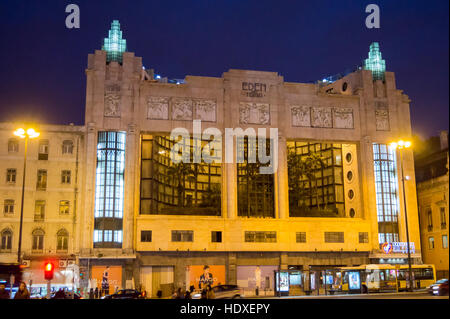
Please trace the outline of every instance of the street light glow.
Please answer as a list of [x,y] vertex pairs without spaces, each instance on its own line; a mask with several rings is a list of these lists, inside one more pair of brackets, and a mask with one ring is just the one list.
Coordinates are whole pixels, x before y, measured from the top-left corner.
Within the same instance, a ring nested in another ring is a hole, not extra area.
[[39,136],[41,134],[32,128],[30,128],[25,131],[26,130],[22,128],[18,128],[12,133],[16,136],[21,137],[19,138],[24,138],[27,136],[30,138],[35,138]]
[[412,144],[411,141],[407,141],[399,140],[398,142],[394,142],[390,143],[390,146],[394,149],[402,149],[411,147]]

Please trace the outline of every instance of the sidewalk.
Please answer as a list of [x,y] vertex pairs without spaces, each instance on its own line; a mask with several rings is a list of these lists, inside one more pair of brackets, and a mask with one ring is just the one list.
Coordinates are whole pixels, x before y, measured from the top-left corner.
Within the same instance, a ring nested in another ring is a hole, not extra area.
[[276,296],[254,296],[250,297],[250,296],[243,298],[250,299],[300,299],[298,298],[305,299],[316,299],[329,298],[333,298],[341,296],[350,297],[359,297],[382,296],[392,296],[400,294],[412,294],[410,295],[418,294],[422,294],[426,293],[426,289],[419,289],[421,290],[416,290],[412,292],[398,292],[400,293],[394,292],[375,293],[361,294],[345,294],[323,295],[318,295],[296,296],[280,296],[282,297]]

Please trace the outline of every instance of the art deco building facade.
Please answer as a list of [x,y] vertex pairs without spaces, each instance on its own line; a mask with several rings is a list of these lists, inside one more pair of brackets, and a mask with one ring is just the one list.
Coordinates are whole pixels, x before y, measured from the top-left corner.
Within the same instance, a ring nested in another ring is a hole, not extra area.
[[[405,262],[406,253],[399,252],[388,255],[379,248],[383,242],[405,242],[404,207],[401,194],[406,191],[410,240],[415,243],[414,262],[421,263],[413,153],[406,150],[403,157],[405,173],[409,178],[404,191],[399,182],[399,167],[395,151],[387,147],[391,141],[411,136],[409,98],[397,88],[394,73],[385,71],[378,44],[372,44],[365,66],[338,79],[325,79],[316,83],[286,83],[281,75],[273,72],[230,70],[218,77],[186,76],[184,80],[165,80],[143,69],[142,59],[127,51],[118,23],[114,22],[104,48],[88,56],[85,127],[70,127],[72,139],[80,133],[78,194],[80,203],[76,217],[71,216],[74,224],[64,228],[76,238],[69,245],[81,270],[86,269],[90,278],[101,278],[105,271],[115,278],[116,286],[142,286],[154,297],[159,289],[165,295],[175,287],[197,286],[207,264],[215,282],[237,284],[245,288],[273,289],[273,271],[281,269],[318,270],[335,266],[390,262]],[[190,145],[206,145],[210,140],[207,129],[217,128],[223,135],[221,143],[225,150],[225,129],[265,129],[268,145],[278,149],[277,168],[275,174],[260,174],[258,169],[265,163],[250,163],[249,139],[233,138],[234,143],[245,156],[242,162],[225,163],[225,153],[216,155],[221,163],[172,163],[169,152],[174,143],[169,137],[174,128],[183,128],[191,133]],[[195,120],[201,120],[202,136],[194,135]],[[74,171],[75,159],[71,157],[64,162]],[[6,148],[9,127],[4,132],[2,144]],[[2,175],[6,169],[7,155],[2,156]],[[277,137],[269,136],[269,128],[278,129]],[[1,229],[11,229],[7,222],[4,216]],[[27,232],[31,233],[35,223],[29,220]],[[80,285],[87,286],[87,280],[81,279]],[[58,232],[56,224],[49,232]]]

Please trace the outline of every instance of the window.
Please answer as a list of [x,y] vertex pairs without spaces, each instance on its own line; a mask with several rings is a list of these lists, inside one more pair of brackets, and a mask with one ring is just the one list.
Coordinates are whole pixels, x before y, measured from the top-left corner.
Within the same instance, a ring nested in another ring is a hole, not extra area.
[[180,230],[175,230],[177,231],[172,231],[172,242],[193,242],[193,231],[188,230],[184,231]]
[[[237,137],[236,140],[237,147],[236,148],[238,160],[237,167],[237,182],[238,216],[245,217],[256,217],[275,218],[274,199],[274,174],[261,174],[260,168],[268,168],[269,164],[264,164],[259,161],[259,156],[255,155],[259,153],[259,146],[255,139],[246,137]],[[265,139],[265,152],[262,150],[264,154],[274,154],[273,149],[273,144],[270,139]]]
[[432,231],[433,230],[433,226],[432,211],[430,208],[427,212],[427,217],[428,231]]
[[72,154],[73,152],[73,142],[70,140],[64,140],[62,146],[62,154]]
[[434,238],[435,237],[431,236],[428,241],[429,243],[429,249],[434,249]]
[[49,144],[48,140],[40,140],[39,143],[39,149],[38,160],[48,160]]
[[[143,135],[141,145],[141,169],[140,214],[149,214],[221,216],[221,163],[207,163],[202,160],[198,163],[173,163],[170,156],[175,141],[164,135],[157,136]],[[194,145],[202,145],[204,151],[210,140],[185,139],[186,147],[193,155]],[[211,141],[212,147],[216,142]],[[187,146],[188,141],[190,146]]]
[[65,215],[69,214],[69,206],[70,202],[67,200],[61,200],[59,203],[59,213],[63,215]]
[[69,236],[68,232],[64,229],[62,229],[58,231],[57,236],[57,250],[60,251],[67,251],[68,249],[68,240]]
[[114,233],[114,242],[118,243],[122,243],[123,239],[123,237],[122,230],[115,230]]
[[103,240],[103,235],[102,237],[103,231],[101,230],[94,230],[94,243],[102,242]]
[[326,232],[324,234],[326,244],[327,243],[344,243],[344,232]]
[[99,132],[97,151],[97,159],[95,201],[95,218],[105,217],[116,218],[122,218],[123,214],[124,182],[125,156],[125,133],[121,132]]
[[8,229],[4,229],[1,233],[1,242],[0,251],[4,251],[3,252],[7,251],[11,251],[12,245],[12,231]]
[[45,170],[40,169],[37,173],[37,187],[36,185],[37,190],[45,190],[47,185],[47,170]]
[[126,132],[103,131],[98,133],[97,150],[97,158],[95,190],[94,223],[94,248],[121,248],[123,239],[122,228],[123,228],[124,188],[125,152]]
[[62,170],[61,175],[61,183],[64,184],[70,184],[71,182],[71,171],[69,170]]
[[448,236],[446,235],[442,235],[442,245],[443,249],[449,248],[448,247]]
[[212,231],[211,234],[211,240],[212,242],[216,242],[218,243],[222,242],[222,232],[220,231]]
[[8,142],[8,152],[18,152],[19,148],[19,143],[17,139],[9,139]]
[[374,169],[375,185],[379,240],[381,245],[385,242],[391,242],[390,239],[396,237],[398,238],[398,219],[399,209],[397,169],[396,157],[395,150],[385,144],[381,144],[373,143]]
[[4,202],[4,214],[13,214],[14,212],[15,201],[12,199],[5,199]]
[[345,217],[345,202],[343,166],[342,159],[342,144],[336,144],[320,143],[297,141],[287,141],[288,184],[289,188],[289,215],[292,217]]
[[359,243],[369,243],[368,232],[359,232]]
[[296,235],[296,242],[299,243],[306,243],[306,232],[297,232]]
[[440,207],[440,213],[441,225],[441,229],[446,229],[446,214],[445,207]]
[[245,234],[245,242],[257,242],[270,243],[274,243],[277,241],[276,238],[276,232],[272,231],[246,231]]
[[16,169],[10,168],[8,170],[7,168],[6,178],[6,182],[9,183],[15,183],[16,181]]
[[43,230],[41,229],[37,229],[32,232],[32,250],[36,252],[41,251],[43,250],[44,240],[44,236],[45,234]]
[[46,204],[44,200],[36,200],[35,203],[35,208],[34,221],[43,221],[45,217],[45,204]]
[[112,242],[113,240],[113,231],[111,230],[104,230],[103,233],[104,236],[103,241],[108,242]]
[[141,231],[141,242],[152,242],[152,231],[148,231],[149,230],[145,231]]

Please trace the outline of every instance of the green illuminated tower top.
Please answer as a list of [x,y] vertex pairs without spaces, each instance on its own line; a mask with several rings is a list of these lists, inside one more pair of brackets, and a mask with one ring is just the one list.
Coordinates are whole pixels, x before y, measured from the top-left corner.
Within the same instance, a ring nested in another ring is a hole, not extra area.
[[371,70],[372,72],[373,80],[383,80],[384,82],[385,76],[386,66],[385,61],[382,57],[378,42],[374,42],[370,45],[370,49],[367,60],[366,58],[365,60],[364,67],[365,70]]
[[126,51],[126,40],[122,38],[122,32],[120,29],[120,24],[118,20],[114,20],[111,24],[111,28],[109,31],[109,37],[104,39],[104,44],[101,49],[107,52],[107,62],[116,61],[122,64],[122,53]]

